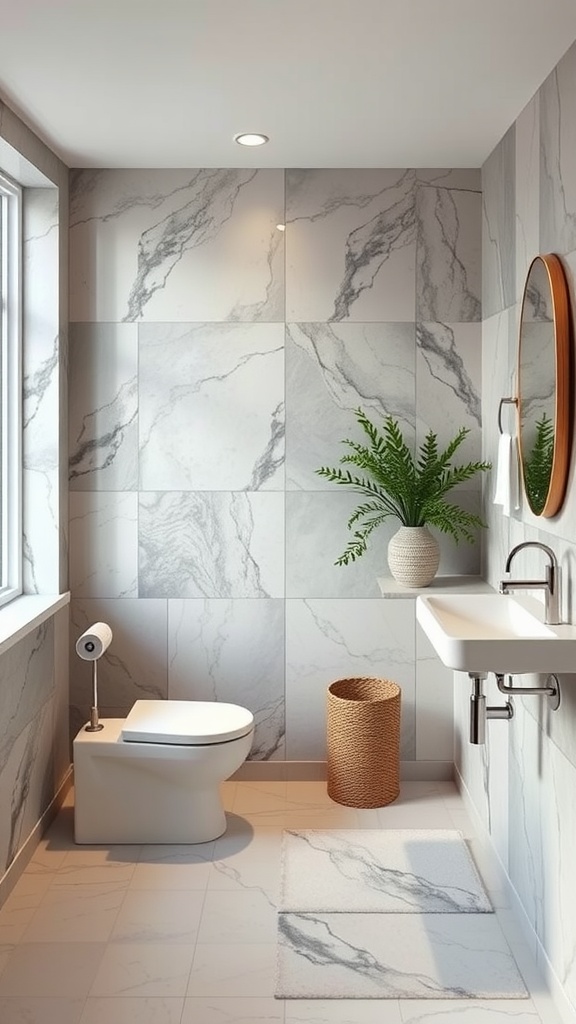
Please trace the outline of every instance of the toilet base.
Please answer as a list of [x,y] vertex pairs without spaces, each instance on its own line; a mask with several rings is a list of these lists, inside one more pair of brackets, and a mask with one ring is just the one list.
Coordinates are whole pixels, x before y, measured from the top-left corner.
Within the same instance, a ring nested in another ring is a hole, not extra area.
[[167,749],[160,745],[123,742],[120,735],[124,719],[103,720],[104,730],[98,733],[80,730],[74,742],[75,842],[79,844],[195,844],[214,840],[226,831],[226,819],[219,790],[222,778],[206,760],[207,748],[177,746]]

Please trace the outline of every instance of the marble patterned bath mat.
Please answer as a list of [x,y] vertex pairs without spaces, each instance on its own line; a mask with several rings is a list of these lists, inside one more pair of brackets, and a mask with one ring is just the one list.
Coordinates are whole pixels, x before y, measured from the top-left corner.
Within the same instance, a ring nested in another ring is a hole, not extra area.
[[428,915],[345,913],[330,914],[280,913],[279,920],[278,969],[276,997],[287,999],[403,999],[507,999],[528,998],[528,993],[495,915],[475,914],[432,914]]
[[453,830],[291,830],[283,832],[282,853],[282,868],[279,911],[340,913],[344,912],[427,913],[491,913],[492,907],[468,848],[460,832]]

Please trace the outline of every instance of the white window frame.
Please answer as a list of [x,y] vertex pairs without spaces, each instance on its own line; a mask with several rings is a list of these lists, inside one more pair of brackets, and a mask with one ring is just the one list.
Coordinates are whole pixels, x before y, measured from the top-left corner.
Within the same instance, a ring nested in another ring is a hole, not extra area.
[[0,469],[2,485],[1,534],[2,560],[0,578],[0,607],[22,593],[22,261],[22,190],[18,185],[0,172],[0,200],[2,204],[1,233],[2,258],[1,262],[2,284],[2,296],[7,296],[1,310],[1,414]]

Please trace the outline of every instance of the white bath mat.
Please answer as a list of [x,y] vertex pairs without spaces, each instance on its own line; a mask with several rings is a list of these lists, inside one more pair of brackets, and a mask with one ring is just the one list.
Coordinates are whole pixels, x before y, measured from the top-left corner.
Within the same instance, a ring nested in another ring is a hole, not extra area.
[[290,830],[283,833],[282,864],[279,910],[302,912],[490,913],[492,907],[468,848],[460,832],[451,830]]
[[452,914],[413,915],[352,913],[322,914],[282,913],[279,917],[278,974],[276,993],[278,998],[469,999],[528,998],[528,992],[494,915]]

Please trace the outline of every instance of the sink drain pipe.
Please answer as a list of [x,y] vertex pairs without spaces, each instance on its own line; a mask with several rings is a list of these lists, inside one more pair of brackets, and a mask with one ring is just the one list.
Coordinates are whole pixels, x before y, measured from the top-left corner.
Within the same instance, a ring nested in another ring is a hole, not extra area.
[[[498,719],[511,720],[514,715],[514,708],[511,698],[502,706],[488,706],[483,689],[486,673],[469,673],[472,683],[472,691],[470,699],[470,743],[477,745],[485,744],[486,734],[486,721],[490,719]],[[555,674],[548,674],[545,687],[527,687],[512,685],[512,675],[509,675],[509,684],[504,683],[505,673],[495,673],[497,687],[500,692],[511,697],[513,694],[525,696],[532,695],[543,695],[549,698],[549,704],[550,710],[558,710],[561,699],[560,684],[558,678]]]

